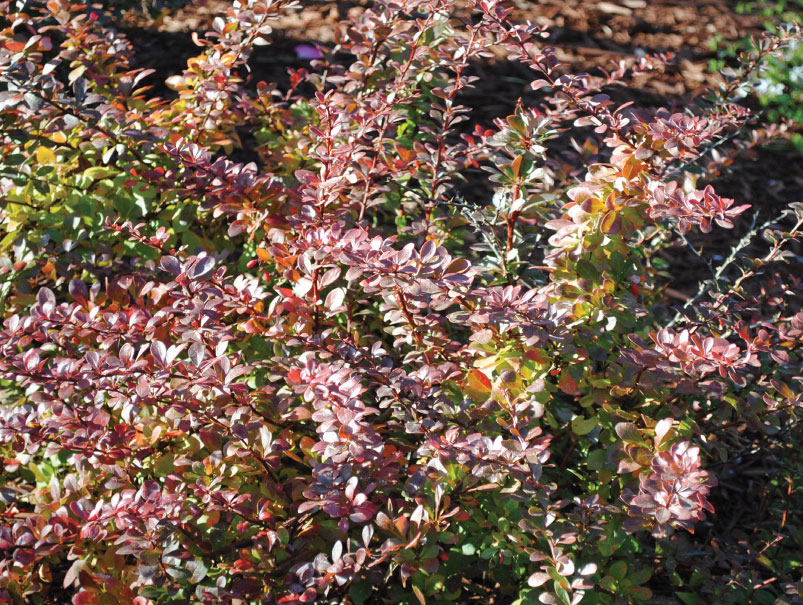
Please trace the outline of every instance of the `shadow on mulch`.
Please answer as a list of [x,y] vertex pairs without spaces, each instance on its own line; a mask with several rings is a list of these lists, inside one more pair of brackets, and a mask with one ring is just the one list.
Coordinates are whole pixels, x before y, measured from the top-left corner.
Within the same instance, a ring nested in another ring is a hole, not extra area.
[[[728,257],[733,247],[749,232],[754,221],[757,226],[778,214],[792,202],[803,201],[803,161],[794,149],[764,147],[738,156],[723,174],[710,179],[702,179],[698,184],[699,188],[710,183],[721,197],[734,199],[736,205],[751,204],[750,208],[734,220],[734,228],[729,230],[718,227],[708,234],[694,230],[687,235],[689,242],[717,267]],[[672,271],[674,278],[670,285],[674,289],[687,295],[694,295],[699,283],[712,277],[710,270],[699,257],[679,242],[672,257],[667,259],[673,267],[683,269]],[[800,275],[800,260],[803,256],[803,242],[790,242],[785,248],[796,256],[788,263],[770,269],[793,275]],[[742,257],[759,258],[767,255],[771,246],[759,233],[753,239],[752,243],[739,253]],[[743,265],[737,262],[725,276],[738,277],[738,268]],[[790,228],[792,223],[787,219],[785,225]]]
[[[166,79],[174,75],[181,75],[186,68],[188,59],[201,54],[203,49],[195,45],[190,32],[169,32],[146,28],[119,27],[134,47],[134,51],[131,65],[133,69],[154,69],[155,73],[146,79],[151,88],[149,96],[167,99],[177,98],[177,94],[165,84]],[[252,89],[258,81],[275,82],[281,90],[289,87],[289,80],[288,68],[297,69],[309,66],[309,62],[299,59],[294,49],[298,45],[315,43],[311,40],[290,38],[282,35],[276,35],[269,46],[255,48],[249,61],[250,74],[246,76]]]

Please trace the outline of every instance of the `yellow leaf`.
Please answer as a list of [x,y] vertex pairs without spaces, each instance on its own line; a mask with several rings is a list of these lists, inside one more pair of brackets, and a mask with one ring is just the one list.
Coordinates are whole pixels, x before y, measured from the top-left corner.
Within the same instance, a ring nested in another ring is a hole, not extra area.
[[484,370],[488,369],[492,369],[498,365],[501,361],[495,355],[493,356],[476,359],[474,363],[474,367],[480,369]]
[[49,147],[41,146],[36,150],[36,158],[38,163],[47,165],[55,162],[56,158],[54,153]]

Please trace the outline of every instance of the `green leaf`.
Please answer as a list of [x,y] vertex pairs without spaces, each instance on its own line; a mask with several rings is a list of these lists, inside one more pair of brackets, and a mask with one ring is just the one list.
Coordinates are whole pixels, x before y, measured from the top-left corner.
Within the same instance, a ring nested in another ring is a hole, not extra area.
[[590,470],[598,470],[604,467],[605,462],[606,458],[606,454],[604,450],[595,450],[587,457],[587,465]]
[[772,571],[775,572],[775,568],[772,562],[767,556],[762,554],[758,557],[758,561]]
[[160,457],[156,462],[154,466],[154,470],[157,475],[163,477],[169,475],[174,469],[175,454],[169,453]]
[[649,602],[653,595],[652,591],[648,588],[644,587],[637,587],[630,590],[630,597],[635,600],[640,601]]
[[131,197],[124,192],[114,196],[113,200],[115,209],[123,219],[132,219],[141,217],[146,215],[148,211],[148,202],[143,196],[135,196]]
[[148,598],[154,599],[158,601],[162,596],[166,596],[167,590],[164,588],[151,585],[139,587],[139,595]]
[[584,259],[580,259],[576,264],[575,269],[577,273],[581,278],[594,282],[600,277],[600,271],[590,262]]
[[615,561],[608,569],[608,574],[614,578],[618,581],[621,581],[625,577],[627,570],[627,564],[623,561]]
[[579,436],[585,435],[594,430],[598,423],[597,418],[593,417],[587,419],[581,416],[577,416],[571,421],[572,431]]
[[622,422],[615,425],[615,430],[618,436],[626,443],[639,443],[643,444],[644,442],[641,434],[637,427],[632,422]]
[[367,580],[361,580],[351,585],[350,595],[354,605],[360,605],[369,599],[373,591],[373,584]]
[[536,596],[540,593],[533,589],[529,588],[525,588],[519,593],[519,597],[510,605],[538,605],[540,602]]
[[567,590],[562,587],[556,580],[553,584],[555,596],[565,605],[571,605],[571,598]]
[[650,567],[645,567],[637,571],[631,572],[629,578],[632,583],[636,585],[642,584],[648,581],[652,575],[653,571]]
[[102,166],[95,166],[88,169],[84,171],[83,175],[93,180],[99,180],[115,176],[120,172],[116,169]]

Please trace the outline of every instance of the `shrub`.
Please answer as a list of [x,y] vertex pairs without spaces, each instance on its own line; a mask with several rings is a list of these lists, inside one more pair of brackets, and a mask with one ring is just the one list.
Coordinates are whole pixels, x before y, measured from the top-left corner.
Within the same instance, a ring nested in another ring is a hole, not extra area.
[[[727,536],[740,519],[716,514],[718,469],[757,449],[773,460],[800,442],[800,279],[779,269],[803,225],[799,203],[750,227],[728,257],[678,311],[666,306],[666,249],[686,234],[742,226],[749,206],[721,196],[698,175],[722,170],[741,150],[776,135],[731,101],[752,70],[798,35],[767,39],[698,111],[648,113],[614,105],[603,91],[662,65],[669,57],[645,57],[590,74],[568,74],[536,25],[513,23],[510,8],[495,0],[378,2],[354,18],[306,69],[290,71],[288,86],[248,80],[248,55],[269,36],[271,19],[299,6],[287,0],[237,1],[218,19],[184,72],[168,80],[178,97],[168,101],[147,96],[147,71],[129,69],[130,45],[82,4],[0,1],[6,22],[0,35],[3,328],[0,337],[2,478],[0,493],[0,597],[8,602],[339,602],[451,603],[469,600],[556,603],[648,602],[660,594],[738,602],[791,598],[799,589],[799,492],[788,464],[773,467],[784,481],[766,487],[771,527],[737,542]],[[459,102],[479,63],[505,60],[531,67],[536,100],[489,124],[470,126],[470,111]],[[242,164],[228,156],[246,140],[258,161]],[[746,254],[759,233],[770,247],[758,255]]]
[[[803,48],[798,41],[792,41],[783,51],[767,58],[753,76],[746,81],[742,88],[742,94],[752,93],[765,109],[768,118],[771,122],[800,124],[803,120]],[[780,28],[786,28],[799,23],[803,17],[803,5],[798,1],[788,3],[784,0],[778,2],[744,2],[736,5],[737,12],[764,18],[764,28],[768,31],[774,31]],[[758,50],[759,38],[750,37],[720,49],[717,53],[718,58],[710,61],[710,67],[717,69],[723,69],[727,61],[732,61],[740,52],[754,52]],[[797,131],[792,139],[798,151],[803,151],[803,137]]]

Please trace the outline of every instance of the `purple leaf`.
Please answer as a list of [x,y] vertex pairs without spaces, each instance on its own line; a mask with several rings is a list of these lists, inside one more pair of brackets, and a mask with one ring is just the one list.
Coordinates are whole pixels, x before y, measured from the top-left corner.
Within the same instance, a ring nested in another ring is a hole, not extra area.
[[322,59],[323,55],[317,47],[306,44],[302,44],[294,47],[294,50],[298,58],[304,60],[315,60]]

